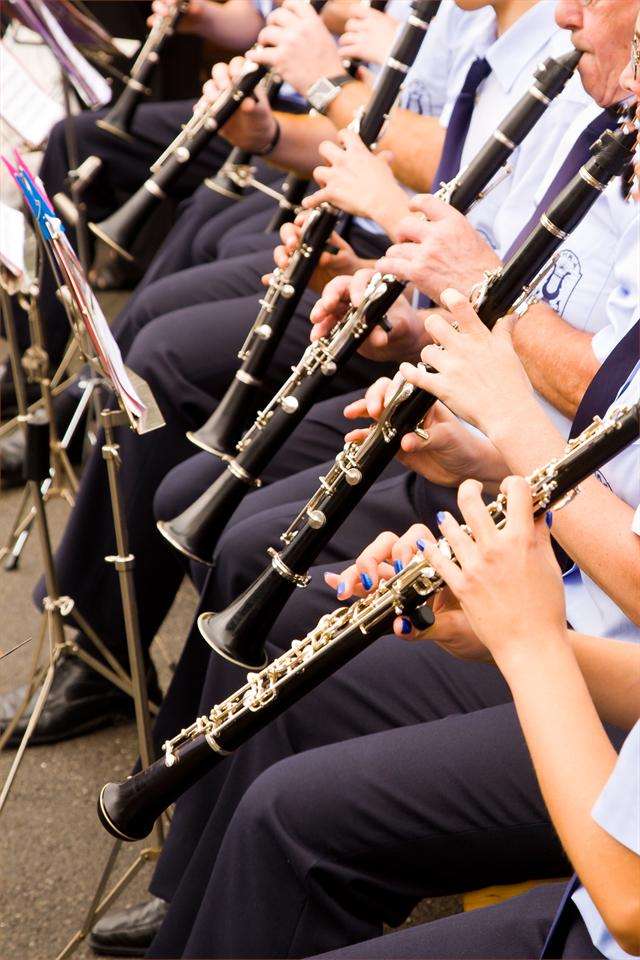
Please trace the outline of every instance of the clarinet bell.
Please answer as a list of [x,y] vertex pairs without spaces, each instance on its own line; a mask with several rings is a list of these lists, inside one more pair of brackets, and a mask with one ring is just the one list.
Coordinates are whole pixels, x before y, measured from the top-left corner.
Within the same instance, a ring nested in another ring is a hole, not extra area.
[[134,262],[135,258],[129,251],[135,238],[155,207],[158,201],[142,186],[137,192],[109,217],[99,223],[90,222],[88,226],[92,233],[128,262]]
[[268,657],[262,640],[255,634],[250,644],[239,645],[234,639],[234,625],[235,615],[244,599],[243,595],[220,613],[202,613],[198,619],[198,628],[202,636],[217,654],[235,665],[247,670],[256,671],[265,667],[268,661]]
[[261,395],[260,384],[256,381],[250,383],[243,370],[239,370],[215,410],[203,426],[196,431],[187,433],[188,439],[202,449],[222,459],[232,459],[236,453],[236,447],[246,428],[254,419],[258,409]]

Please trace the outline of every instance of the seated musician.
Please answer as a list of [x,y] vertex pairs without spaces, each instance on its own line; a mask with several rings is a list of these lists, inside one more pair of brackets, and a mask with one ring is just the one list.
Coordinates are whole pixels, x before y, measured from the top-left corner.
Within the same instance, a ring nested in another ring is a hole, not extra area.
[[[152,887],[159,896],[172,899],[172,910],[159,942],[158,955],[174,955],[184,948],[185,932],[191,927],[201,895],[195,890],[203,890],[209,879],[212,863],[218,850],[232,844],[226,833],[227,825],[246,789],[260,771],[284,756],[290,756],[293,742],[295,752],[330,742],[401,725],[409,726],[429,718],[435,720],[453,713],[466,715],[480,707],[495,708],[509,700],[507,690],[489,670],[471,668],[468,676],[469,690],[463,694],[460,681],[450,680],[440,660],[431,655],[426,674],[437,683],[429,685],[426,678],[414,698],[406,684],[415,681],[417,665],[414,659],[398,666],[398,655],[394,649],[393,655],[374,651],[360,658],[343,680],[332,679],[333,691],[315,695],[318,713],[307,697],[305,714],[301,704],[284,719],[244,748],[238,756],[203,784],[203,792],[194,789],[192,799],[181,801],[169,842]],[[275,653],[288,644],[293,636],[312,624],[327,607],[326,595],[317,585],[322,572],[320,568],[313,572],[315,585],[295,597],[270,635],[270,652]],[[207,709],[238,685],[238,672],[216,660],[211,666],[200,705],[187,716],[173,714],[174,726],[165,725],[163,735],[170,735],[197,712]],[[566,869],[566,862],[556,858],[558,852],[553,843],[541,852],[541,859],[533,863],[507,863],[492,875],[473,873],[467,881],[472,887],[495,881],[503,876],[529,870],[538,871],[540,875],[561,875]],[[351,542],[366,529],[375,528],[375,511],[378,525],[403,514],[395,511],[395,488],[388,481],[386,487],[381,487],[377,500],[372,498],[370,511],[350,532]],[[619,292],[628,289],[627,278],[618,276],[619,291],[610,298],[614,309],[608,319],[611,330],[628,328],[627,312],[630,306]],[[209,951],[211,937],[218,938],[219,931],[207,924],[207,911],[204,906],[190,945],[196,951],[206,942]],[[196,677],[206,666],[208,655],[202,648],[202,641],[197,637],[193,643],[194,669],[191,677]],[[251,556],[245,550],[238,559],[241,566],[248,565],[251,580],[251,567],[261,566],[263,560],[255,558],[255,535],[256,515],[251,518],[254,532]],[[247,816],[260,815],[260,793],[257,787],[243,811]],[[279,532],[296,510],[284,500],[276,519]],[[334,542],[327,553],[325,562],[348,556],[344,542]],[[348,692],[368,690],[368,703],[356,712]],[[525,820],[521,825],[525,835],[526,817],[531,816],[540,823],[540,810],[529,807],[520,811]],[[389,691],[393,686],[392,703],[384,693],[389,676],[398,678],[397,687],[404,692],[400,699],[393,683],[388,684]],[[501,723],[497,715],[486,719],[497,724],[491,735],[488,726],[486,736],[502,736]],[[627,621],[619,632],[628,638],[635,637],[635,627]],[[222,876],[226,868],[224,860],[216,864],[215,878]],[[377,915],[362,936],[370,936],[381,915]],[[220,895],[220,881],[212,878],[209,889]],[[458,884],[463,868],[459,860],[455,873]],[[306,950],[326,949],[326,943],[314,944]],[[531,787],[530,801],[536,790],[529,777],[526,781]],[[588,557],[580,558],[585,570],[589,570]],[[176,879],[182,875],[184,879],[176,891]],[[248,868],[255,868],[255,858],[250,858]],[[238,568],[237,578],[246,574],[246,570]],[[251,827],[251,836],[264,829]],[[528,852],[534,840],[528,839],[525,846]],[[125,915],[120,933],[127,931]],[[633,503],[637,491],[627,493]],[[210,813],[212,796],[218,800]],[[224,955],[224,944],[214,947]],[[227,565],[232,558],[228,553],[224,558]],[[499,776],[492,766],[490,776]],[[260,934],[266,936],[265,927],[260,927]],[[595,22],[586,20],[593,31]],[[361,673],[355,669],[357,663],[361,664]],[[433,478],[442,483],[440,474]],[[633,291],[626,299],[634,299]],[[383,679],[382,688],[377,679]],[[259,939],[256,926],[256,944]]]

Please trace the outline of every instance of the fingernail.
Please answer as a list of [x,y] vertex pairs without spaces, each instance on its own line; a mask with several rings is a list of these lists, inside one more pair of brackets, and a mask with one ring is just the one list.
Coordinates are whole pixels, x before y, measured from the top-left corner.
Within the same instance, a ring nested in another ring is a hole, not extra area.
[[445,519],[446,515],[447,514],[443,511],[438,511],[436,515],[437,522],[439,526],[441,526]]
[[545,521],[549,529],[552,527],[553,519],[553,515],[552,511],[547,511],[545,518]]
[[373,582],[370,576],[366,573],[361,573],[360,578],[363,587],[367,590],[371,589]]
[[416,542],[416,545],[420,551],[424,552],[426,548],[426,541],[422,539],[418,539]]
[[341,582],[338,586],[337,591],[336,590],[338,597],[346,591],[346,582]]
[[396,573],[400,573],[403,569],[404,566],[401,560],[397,559],[393,561],[393,568]]
[[412,624],[410,620],[405,617],[401,617],[401,632],[406,635],[412,632]]

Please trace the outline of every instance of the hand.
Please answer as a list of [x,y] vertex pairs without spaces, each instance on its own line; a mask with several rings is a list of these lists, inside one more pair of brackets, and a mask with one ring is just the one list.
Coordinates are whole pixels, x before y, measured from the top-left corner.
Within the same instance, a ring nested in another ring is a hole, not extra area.
[[[398,361],[411,356],[417,356],[425,340],[424,324],[419,313],[415,311],[403,295],[396,301],[387,314],[388,331],[377,325],[360,344],[358,352],[369,359],[380,361]],[[352,277],[338,276],[323,289],[321,298],[314,306],[309,316],[314,326],[311,333],[312,342],[328,335],[337,321],[343,318],[350,303],[358,307],[374,273],[372,269],[363,269],[355,273]]]
[[382,64],[386,61],[394,42],[398,27],[399,21],[385,13],[365,6],[359,6],[354,9],[346,23],[344,31],[339,39],[340,50],[343,58],[356,59],[371,63]]
[[[202,30],[204,19],[206,19],[206,4],[201,0],[189,0],[188,6],[179,18],[176,28],[176,32],[185,33],[200,34]],[[151,29],[159,23],[162,18],[173,14],[177,0],[153,0],[151,7],[152,13],[147,20],[147,26]]]
[[281,78],[302,95],[306,96],[310,87],[321,77],[334,77],[345,73],[337,44],[320,17],[309,4],[296,0],[284,0],[282,6],[275,9],[267,18],[267,24],[259,34],[257,47],[248,52],[247,57],[255,62],[274,68]]
[[[508,468],[498,451],[488,439],[469,432],[443,404],[437,402],[428,412],[421,425],[421,436],[414,432],[403,435],[397,459],[409,469],[442,486],[456,487],[467,478],[473,477],[495,485],[507,474]],[[370,387],[363,398],[350,404],[344,411],[346,419],[357,419],[368,416],[377,421],[402,380],[401,374],[397,374],[393,381],[382,377]],[[359,429],[347,433],[345,440],[360,442],[368,431]]]
[[[234,145],[251,152],[260,152],[272,142],[274,136],[276,121],[263,88],[259,85],[255,91],[255,97],[246,97],[242,104],[225,126],[220,129],[219,133]],[[228,64],[220,62],[215,64],[211,72],[211,79],[203,86],[203,98],[205,106],[212,107],[221,95],[236,83],[246,67],[246,58],[236,57]],[[196,105],[195,111],[201,107],[202,101]]]
[[338,134],[340,146],[328,140],[320,144],[319,153],[328,164],[316,167],[312,175],[322,189],[304,198],[301,205],[305,208],[310,208],[326,201],[355,216],[368,217],[380,224],[387,233],[394,232],[397,225],[409,211],[409,198],[394,176],[389,165],[393,156],[388,150],[375,154],[368,150],[355,132],[347,129]]
[[472,629],[502,670],[523,654],[535,656],[541,646],[567,637],[564,596],[561,574],[552,549],[548,527],[542,518],[534,521],[530,488],[523,478],[509,476],[502,485],[507,498],[506,523],[501,531],[496,527],[481,497],[481,485],[474,481],[466,481],[459,489],[458,503],[471,535],[464,531],[452,516],[446,512],[440,528],[457,560],[457,564],[432,545],[427,544],[425,555],[458,600]]
[[[435,539],[427,527],[421,524],[414,524],[401,538],[390,532],[383,532],[362,552],[353,565],[340,574],[325,573],[325,582],[336,591],[340,601],[356,595],[361,597],[376,589],[382,579],[388,580],[410,563],[416,555],[420,556],[428,544],[435,544]],[[432,608],[435,616],[435,623],[425,630],[417,630],[407,616],[396,617],[393,624],[394,634],[407,640],[431,640],[452,655],[462,659],[491,660],[486,648],[475,636],[454,597],[445,588],[435,596]]]
[[449,309],[447,317],[435,311],[424,322],[433,342],[422,350],[421,357],[424,363],[434,368],[436,373],[427,372],[422,368],[403,363],[399,370],[407,380],[434,394],[457,415],[477,427],[490,438],[507,422],[517,421],[526,423],[531,405],[536,403],[531,384],[512,344],[513,317],[502,318],[490,332],[482,323],[465,297],[453,290],[443,292],[442,299]]
[[[318,266],[313,274],[310,286],[315,292],[321,292],[330,281],[336,277],[345,274],[353,274],[367,262],[360,259],[353,249],[340,235],[334,232],[329,239],[329,244],[334,247],[336,252],[323,252],[319,260]],[[282,270],[286,269],[292,255],[297,248],[309,213],[304,213],[297,216],[294,223],[284,224],[280,231],[281,243],[274,251],[274,260],[277,266]],[[264,283],[270,282],[271,277],[268,275],[262,278]]]
[[492,249],[459,212],[430,194],[422,194],[411,199],[410,208],[425,215],[428,221],[410,215],[400,222],[396,231],[397,243],[390,247],[377,264],[378,270],[395,274],[400,279],[413,283],[433,300],[439,302],[443,290],[452,287],[460,290],[469,298],[474,286],[483,280],[485,271],[495,269],[502,264]]

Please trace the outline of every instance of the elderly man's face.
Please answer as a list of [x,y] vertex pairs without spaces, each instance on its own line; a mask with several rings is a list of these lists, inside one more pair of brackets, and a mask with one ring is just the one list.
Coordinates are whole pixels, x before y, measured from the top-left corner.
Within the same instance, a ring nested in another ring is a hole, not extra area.
[[578,68],[585,90],[604,108],[623,98],[624,93],[620,85],[620,76],[629,59],[629,51],[637,15],[640,9],[640,0],[567,0],[559,0],[556,10],[556,21],[560,27],[570,30],[575,47],[584,52]]

